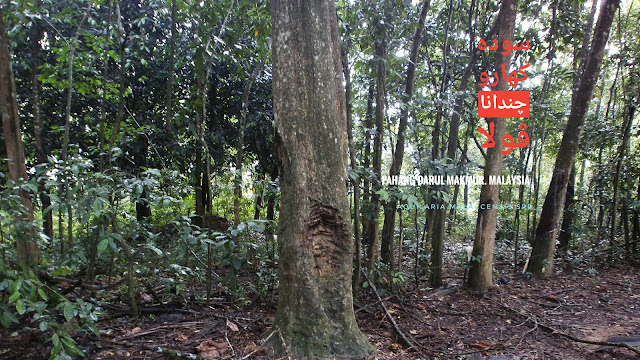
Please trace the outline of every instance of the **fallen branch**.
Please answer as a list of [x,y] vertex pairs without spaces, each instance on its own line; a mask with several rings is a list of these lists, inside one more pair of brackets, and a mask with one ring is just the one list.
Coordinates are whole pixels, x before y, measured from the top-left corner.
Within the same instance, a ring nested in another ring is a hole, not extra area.
[[385,313],[385,315],[389,320],[398,336],[399,336],[405,346],[410,347],[414,347],[415,345],[413,341],[409,339],[399,327],[389,312],[379,294],[368,277],[368,276],[364,270],[361,270],[365,278],[371,286],[370,287],[374,293],[380,304]]
[[[640,349],[637,349],[632,346],[623,342],[615,342],[597,341],[589,340],[578,338],[574,336],[563,332],[551,326],[538,321],[536,321],[536,325],[539,327],[547,330],[554,334],[556,334],[566,338],[572,341],[582,343],[594,345],[608,346],[613,347],[619,347],[627,349],[639,355],[640,355]],[[529,319],[532,317],[525,312],[521,310],[517,310],[510,307],[500,302],[490,298],[487,298],[491,301],[512,312]]]
[[210,358],[201,356],[197,354],[175,350],[167,348],[145,344],[127,342],[119,341],[108,340],[99,338],[100,341],[110,343],[116,345],[120,345],[130,347],[140,347],[144,349],[156,352],[167,356],[166,359],[179,359],[202,360],[210,360]]

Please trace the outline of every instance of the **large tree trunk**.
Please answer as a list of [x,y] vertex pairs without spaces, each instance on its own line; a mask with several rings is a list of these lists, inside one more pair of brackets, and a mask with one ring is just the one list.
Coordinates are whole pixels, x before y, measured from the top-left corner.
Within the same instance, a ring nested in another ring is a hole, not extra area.
[[353,311],[351,279],[353,248],[347,191],[347,163],[345,102],[341,71],[341,54],[338,36],[336,9],[332,0],[303,1],[297,0],[273,0],[272,5],[273,33],[273,95],[276,133],[275,142],[281,182],[281,206],[278,242],[280,263],[279,270],[280,281],[278,306],[273,330],[281,334],[273,337],[276,348],[296,358],[369,357],[374,350],[358,328]]
[[[4,18],[4,11],[0,6],[0,109],[2,120],[3,133],[8,163],[9,173],[12,180],[17,181],[21,179],[27,180],[26,164],[18,113],[18,108],[9,47],[7,29]],[[18,259],[22,265],[27,266],[39,262],[39,252],[34,233],[26,233],[16,239]],[[20,193],[22,203],[26,210],[23,220],[28,222],[33,221],[33,207],[30,194],[23,189]]]
[[[409,115],[409,107],[413,94],[415,82],[415,72],[418,59],[419,47],[422,41],[422,37],[424,25],[430,2],[429,0],[423,1],[417,27],[414,31],[406,75],[404,92],[403,92],[396,147],[392,160],[390,171],[390,176],[394,176],[399,175],[401,170],[404,156],[405,138],[405,133],[407,128]],[[382,233],[381,256],[384,263],[393,266],[393,244],[397,203],[397,197],[392,197],[390,201],[384,206],[384,221]],[[397,185],[392,185],[390,191],[394,193],[397,189]]]
[[[476,290],[483,290],[492,286],[493,254],[497,221],[497,210],[493,207],[499,203],[499,185],[488,185],[489,176],[501,176],[503,156],[500,152],[501,146],[497,145],[488,149],[485,163],[484,176],[487,184],[482,186],[480,195],[478,215],[476,226],[476,232],[469,275],[469,285]],[[517,7],[517,0],[504,0],[498,16],[498,42],[500,47],[496,52],[495,70],[499,69],[503,66],[509,68],[511,63],[512,51],[503,56],[504,48],[503,43],[507,40],[513,43],[514,30]],[[486,121],[495,123],[494,139],[502,139],[506,130],[506,118],[490,118]],[[510,85],[501,78],[494,91],[507,91]]]
[[591,99],[598,77],[613,17],[619,6],[621,0],[604,0],[601,7],[599,17],[594,32],[592,44],[578,89],[578,94],[572,103],[571,110],[558,153],[551,180],[537,228],[529,263],[529,269],[535,276],[549,276],[553,274],[553,261],[558,220],[564,205],[566,191],[570,173],[577,151],[584,123]]

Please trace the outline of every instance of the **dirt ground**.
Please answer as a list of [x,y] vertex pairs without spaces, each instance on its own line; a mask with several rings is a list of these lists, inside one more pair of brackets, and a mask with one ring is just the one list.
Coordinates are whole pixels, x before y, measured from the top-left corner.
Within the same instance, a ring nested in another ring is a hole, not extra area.
[[[359,326],[377,349],[377,359],[640,359],[639,355],[628,349],[619,347],[600,350],[601,345],[585,343],[606,341],[615,336],[640,336],[640,269],[636,266],[620,266],[588,271],[584,269],[568,269],[548,280],[528,280],[519,276],[484,293],[476,293],[460,285],[462,269],[449,269],[448,274],[455,274],[454,278],[445,278],[449,285],[438,289],[429,289],[425,280],[416,288],[415,284],[406,284],[406,295],[383,298],[387,315],[370,289],[363,289],[357,301],[356,313]],[[275,312],[275,305],[243,304],[235,298],[221,296],[208,304],[187,299],[167,312],[135,319],[114,314],[97,323],[102,337],[83,335],[76,340],[89,359],[162,359],[186,357],[186,353],[217,359],[273,359],[261,345],[263,337],[268,334]],[[0,330],[0,359],[47,359],[50,346],[34,324]],[[388,316],[392,317],[403,337],[392,326]]]

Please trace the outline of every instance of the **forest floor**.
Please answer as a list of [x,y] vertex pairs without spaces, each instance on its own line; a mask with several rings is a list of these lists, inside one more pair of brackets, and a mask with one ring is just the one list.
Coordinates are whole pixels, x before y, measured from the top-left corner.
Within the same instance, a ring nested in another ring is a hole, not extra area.
[[[416,289],[415,284],[406,284],[404,295],[390,296],[382,295],[386,310],[382,308],[371,289],[362,289],[356,305],[356,315],[360,327],[377,350],[376,359],[503,359],[639,359],[640,355],[629,349],[620,347],[600,349],[601,345],[586,343],[608,341],[615,336],[635,336],[635,350],[640,342],[640,267],[633,265],[600,266],[597,270],[564,267],[559,274],[548,280],[528,280],[522,277],[516,277],[483,293],[478,293],[461,286],[462,267],[447,269],[447,274],[455,274],[454,278],[446,278],[447,286],[437,289],[429,289],[425,279]],[[269,334],[275,311],[275,305],[256,305],[222,294],[208,304],[185,297],[183,301],[169,304],[158,314],[133,318],[112,312],[97,323],[101,336],[78,335],[77,341],[88,359],[159,359],[178,358],[176,352],[195,354],[201,358],[228,359],[274,359],[261,345],[264,337]],[[51,344],[45,342],[45,336],[33,325],[0,330],[0,359],[47,359]],[[389,316],[397,323],[397,331],[389,320]],[[188,291],[203,291],[202,287]]]

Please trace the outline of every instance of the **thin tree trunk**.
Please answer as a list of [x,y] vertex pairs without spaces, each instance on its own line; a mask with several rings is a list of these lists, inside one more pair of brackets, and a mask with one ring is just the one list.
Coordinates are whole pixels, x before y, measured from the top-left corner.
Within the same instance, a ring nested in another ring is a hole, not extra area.
[[614,181],[613,198],[611,212],[611,230],[610,245],[614,246],[616,242],[615,240],[616,230],[616,216],[618,200],[618,195],[620,184],[620,179],[625,156],[628,146],[635,110],[635,106],[631,104],[628,108],[628,115],[625,120],[626,120],[623,126],[623,138],[619,148],[616,164],[616,170],[614,176]]
[[250,92],[253,83],[262,71],[266,60],[263,58],[251,73],[244,88],[243,93],[241,115],[239,121],[239,135],[236,146],[237,150],[235,162],[236,170],[236,174],[234,192],[234,221],[236,225],[240,223],[240,201],[242,197],[242,172],[244,160],[244,141],[246,125],[246,120],[248,112]]
[[[18,114],[18,106],[16,98],[16,91],[12,68],[7,29],[5,22],[4,10],[0,6],[0,109],[4,140],[8,162],[9,175],[13,181],[28,180],[24,150]],[[34,231],[16,238],[18,260],[21,265],[28,267],[39,262],[39,250]],[[31,196],[26,190],[20,190],[21,203],[25,208],[22,221],[33,222],[33,206]]]
[[112,4],[111,0],[107,0],[107,24],[105,32],[105,43],[102,56],[103,63],[102,76],[102,97],[100,115],[99,138],[99,171],[104,172],[104,155],[105,131],[107,112],[108,67],[109,53],[108,55],[111,28]]
[[171,33],[169,41],[169,72],[167,82],[167,88],[165,100],[166,104],[165,125],[165,129],[169,134],[172,130],[172,123],[173,113],[172,108],[174,75],[175,71],[175,49],[176,27],[176,15],[177,9],[176,0],[172,0],[171,7],[171,16],[170,25]]
[[121,124],[123,118],[124,110],[125,77],[126,73],[125,67],[126,65],[126,41],[120,8],[119,0],[115,0],[115,12],[118,31],[118,35],[117,39],[119,48],[120,61],[119,70],[119,100],[117,113],[109,140],[107,152],[108,168],[112,168],[113,148],[120,130]]
[[[493,254],[497,220],[497,211],[493,205],[499,204],[499,185],[488,185],[489,176],[501,176],[503,156],[500,152],[501,146],[497,145],[488,149],[485,163],[484,176],[488,184],[482,186],[480,196],[475,238],[469,275],[469,285],[476,290],[483,290],[492,286]],[[495,69],[499,69],[503,66],[510,68],[512,53],[510,50],[506,56],[501,53],[505,51],[503,46],[506,41],[513,42],[515,22],[518,0],[504,0],[501,7],[498,17],[499,24],[498,37],[499,48],[496,52]],[[506,131],[506,118],[492,118],[487,121],[495,123],[494,139],[502,139]],[[499,91],[508,91],[509,85],[505,79],[501,79],[494,90]]]
[[[373,149],[373,169],[375,177],[379,181],[381,180],[383,143],[384,139],[385,101],[386,75],[387,45],[387,21],[383,21],[383,24],[377,24],[375,47],[376,66],[375,123],[376,131],[374,136]],[[371,201],[373,218],[370,226],[367,230],[366,236],[369,243],[368,254],[368,268],[370,271],[374,269],[378,259],[380,244],[379,235],[379,223],[380,201],[379,196],[375,193],[378,189],[378,185],[372,182]]]
[[630,230],[628,212],[628,200],[625,195],[622,200],[622,209],[621,213],[623,226],[624,239],[625,251],[627,258],[629,258],[631,254],[631,245]]
[[[352,99],[352,92],[351,75],[349,63],[349,54],[351,47],[351,40],[348,36],[342,47],[342,68],[345,79],[345,96],[348,145],[350,167],[353,172],[357,168],[356,153],[353,136],[353,132]],[[357,298],[360,281],[361,261],[361,244],[360,221],[360,181],[359,176],[349,176],[353,189],[353,226],[355,238],[354,270],[352,276],[352,287],[353,299]]]
[[550,184],[536,231],[536,235],[529,263],[529,269],[535,276],[549,276],[553,274],[553,260],[558,219],[563,208],[571,167],[574,163],[585,118],[598,77],[613,17],[619,6],[621,0],[604,0],[601,8],[599,18],[594,33],[591,49],[584,68],[584,74],[580,81],[578,89],[579,94],[572,103],[571,110],[559,150]]
[[558,239],[559,244],[558,247],[558,251],[564,256],[566,256],[569,248],[572,235],[574,218],[575,218],[575,210],[573,208],[575,188],[576,168],[574,163],[571,170],[571,174],[568,182],[565,200],[565,204],[562,224]]
[[[373,104],[375,92],[375,83],[372,76],[369,86],[367,101],[367,108],[365,116],[365,121],[364,125],[365,129],[364,134],[364,139],[363,168],[367,171],[371,164],[371,130],[373,127]],[[373,220],[369,213],[369,211],[372,205],[371,187],[371,183],[368,176],[365,176],[363,184],[363,215],[362,228],[363,242],[370,247],[372,245],[368,238],[369,230],[373,225]]]
[[[405,87],[402,97],[402,101],[395,152],[394,151],[390,172],[391,177],[399,175],[401,170],[404,156],[405,138],[405,133],[407,128],[409,115],[409,105],[413,96],[415,81],[415,75],[416,65],[418,61],[419,47],[422,41],[422,37],[426,16],[428,12],[430,0],[423,0],[417,27],[413,35],[405,82]],[[393,267],[393,243],[395,228],[395,220],[397,204],[397,198],[393,195],[390,200],[384,205],[384,221],[382,233],[381,256],[384,263]],[[397,191],[397,185],[391,185],[389,191],[393,193]]]
[[[42,62],[40,41],[42,40],[43,34],[40,23],[37,19],[33,19],[30,31],[30,44],[33,61],[31,65],[33,97],[32,101],[33,107],[33,115],[34,133],[36,153],[36,162],[41,165],[48,163],[41,112],[40,94],[41,90],[41,84],[38,78],[40,74],[39,67]],[[44,182],[40,182],[39,186],[43,224],[43,232],[49,239],[53,239],[53,212],[48,209],[51,204],[48,190],[45,186]],[[35,8],[38,12],[41,7],[41,0],[35,0]]]
[[[634,241],[633,252],[637,253],[638,246],[638,242],[640,239],[640,210],[636,209],[634,210],[633,231],[633,243]],[[640,182],[639,180],[637,194],[637,198],[640,199]]]

